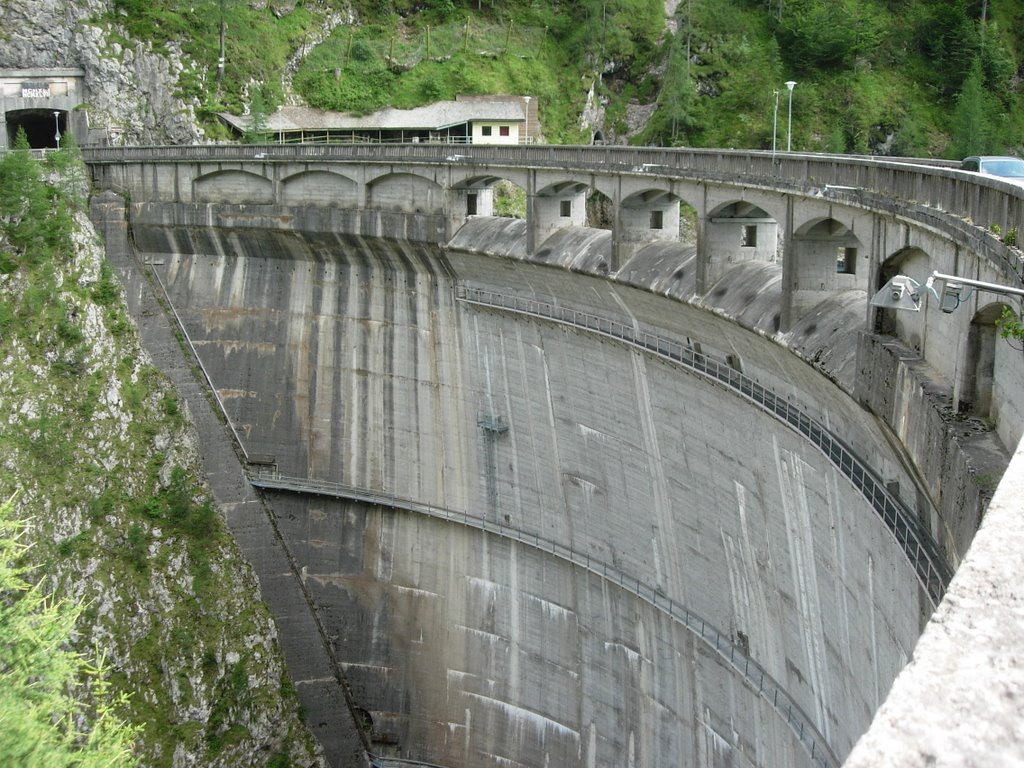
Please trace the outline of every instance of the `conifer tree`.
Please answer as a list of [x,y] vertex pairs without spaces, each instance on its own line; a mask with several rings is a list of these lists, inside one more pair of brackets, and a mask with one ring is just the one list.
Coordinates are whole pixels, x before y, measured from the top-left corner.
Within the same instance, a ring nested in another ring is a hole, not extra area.
[[983,69],[980,58],[975,58],[964,81],[963,86],[957,98],[952,121],[951,148],[954,158],[977,154],[990,154],[998,152],[998,132],[997,109],[993,99],[985,90]]
[[137,764],[131,750],[137,730],[121,721],[114,711],[125,703],[123,697],[111,697],[102,662],[93,663],[67,647],[80,610],[45,594],[39,585],[32,586],[27,580],[28,569],[21,560],[27,547],[19,541],[24,526],[14,519],[12,498],[0,505],[0,638],[0,734],[0,763],[7,768],[52,768],[68,766],[79,768],[126,768]]

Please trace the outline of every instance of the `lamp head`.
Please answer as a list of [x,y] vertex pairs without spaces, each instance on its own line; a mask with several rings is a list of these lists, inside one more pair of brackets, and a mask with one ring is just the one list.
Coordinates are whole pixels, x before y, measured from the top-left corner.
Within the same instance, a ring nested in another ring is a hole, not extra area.
[[870,303],[873,306],[881,308],[914,311],[920,311],[920,283],[907,276],[897,275],[891,279],[875,294]]
[[795,81],[789,80],[791,81],[786,81],[785,84],[789,91],[792,92],[794,88],[797,83]]

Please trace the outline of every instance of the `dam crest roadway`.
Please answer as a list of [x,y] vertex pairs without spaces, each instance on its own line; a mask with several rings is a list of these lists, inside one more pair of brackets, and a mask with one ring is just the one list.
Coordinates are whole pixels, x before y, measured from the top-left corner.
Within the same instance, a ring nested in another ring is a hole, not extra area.
[[[852,157],[607,147],[420,147],[321,146],[98,148],[83,150],[96,187],[113,191],[94,197],[93,214],[136,302],[150,273],[194,352],[267,504],[268,535],[292,566],[287,587],[260,564],[271,543],[253,541],[249,550],[313,729],[334,765],[388,758],[446,765],[837,765],[848,758],[892,685],[969,551],[993,487],[1021,436],[1021,355],[998,337],[995,322],[1007,300],[976,291],[951,315],[926,298],[919,313],[872,308],[867,301],[895,273],[923,281],[933,270],[1019,287],[1020,253],[996,236],[1022,219],[1016,189],[942,166]],[[523,190],[525,219],[495,217],[495,189],[502,180]],[[296,603],[308,603],[314,630],[288,632]],[[315,645],[323,668],[296,674]]]

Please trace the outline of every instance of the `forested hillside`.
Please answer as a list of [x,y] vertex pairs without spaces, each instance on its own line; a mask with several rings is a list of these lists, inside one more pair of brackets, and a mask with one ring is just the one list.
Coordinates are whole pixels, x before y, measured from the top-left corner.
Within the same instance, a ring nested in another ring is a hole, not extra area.
[[[589,142],[596,128],[609,141],[671,145],[770,148],[776,115],[783,146],[789,106],[785,82],[792,79],[793,148],[802,150],[957,157],[967,153],[1014,150],[1024,139],[1021,90],[1024,5],[1014,0],[481,0],[325,0],[318,2],[247,0],[113,0],[113,11],[100,21],[117,26],[134,39],[179,43],[193,64],[180,79],[181,94],[197,100],[208,134],[222,135],[214,117],[217,111],[269,110],[289,99],[328,109],[367,112],[386,105],[409,107],[462,94],[521,93],[538,96],[545,137],[551,142]],[[222,33],[225,65],[218,71]]]

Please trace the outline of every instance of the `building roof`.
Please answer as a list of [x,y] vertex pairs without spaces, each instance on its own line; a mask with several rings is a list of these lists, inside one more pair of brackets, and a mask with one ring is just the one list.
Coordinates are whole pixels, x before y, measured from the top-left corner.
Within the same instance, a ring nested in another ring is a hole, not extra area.
[[[440,130],[472,121],[526,122],[526,103],[522,96],[484,98],[477,97],[452,101],[444,101],[411,109],[388,108],[363,116],[346,113],[317,110],[308,107],[286,106],[269,115],[264,128],[269,132],[282,132],[324,130]],[[251,115],[238,116],[228,113],[219,113],[222,119],[237,130],[244,131],[249,127]]]

